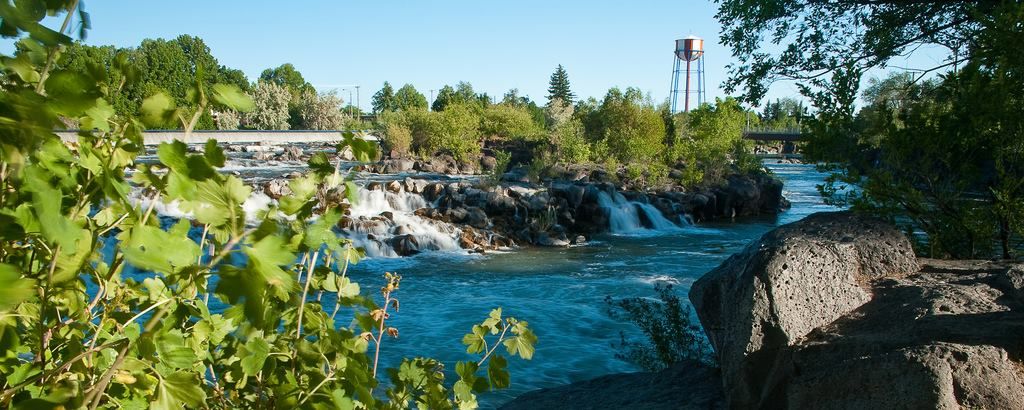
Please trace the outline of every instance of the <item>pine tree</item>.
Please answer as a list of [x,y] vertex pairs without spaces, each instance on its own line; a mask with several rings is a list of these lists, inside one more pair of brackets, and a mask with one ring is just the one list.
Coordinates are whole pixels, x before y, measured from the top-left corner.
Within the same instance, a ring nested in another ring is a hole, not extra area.
[[372,100],[372,105],[374,113],[380,113],[386,111],[394,111],[397,109],[397,105],[393,89],[389,82],[384,82],[383,88],[373,95]]
[[555,71],[551,76],[549,83],[548,96],[549,106],[556,98],[566,104],[571,105],[575,97],[570,88],[570,85],[567,73],[562,65],[558,65]]

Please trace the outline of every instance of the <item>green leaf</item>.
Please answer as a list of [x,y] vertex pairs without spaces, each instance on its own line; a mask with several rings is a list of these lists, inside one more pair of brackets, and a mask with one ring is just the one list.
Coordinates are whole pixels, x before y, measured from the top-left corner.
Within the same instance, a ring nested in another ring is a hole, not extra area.
[[172,98],[163,93],[157,93],[144,99],[140,107],[142,121],[147,127],[156,128],[162,127],[171,124],[174,120],[175,114],[174,103]]
[[236,327],[231,319],[226,319],[220,314],[215,314],[198,322],[193,330],[195,331],[201,339],[208,339],[211,344],[218,345],[223,341],[225,337],[233,331]]
[[326,154],[322,151],[316,151],[307,162],[310,172],[321,177],[325,177],[333,174],[335,169],[334,168]]
[[522,359],[531,360],[535,350],[535,346],[537,338],[530,329],[527,328],[527,322],[517,322],[513,327],[512,331],[516,336],[506,339],[503,343],[510,355],[514,355],[518,354]]
[[5,68],[12,70],[24,83],[37,83],[40,79],[40,74],[35,69],[35,67],[29,59],[28,56],[23,54],[18,56],[17,58],[4,57],[0,60]]
[[176,140],[169,142],[164,142],[159,145],[157,151],[157,155],[161,162],[172,170],[182,174],[188,174],[187,151],[187,145],[181,141]]
[[348,179],[345,183],[345,191],[346,197],[350,204],[356,204],[359,199],[359,192],[358,194],[359,189],[357,185],[353,182]]
[[334,405],[336,410],[353,410],[355,406],[353,399],[345,396],[345,391],[343,390],[337,389],[332,391],[331,395],[332,401]]
[[244,252],[250,259],[250,267],[260,280],[269,286],[271,293],[281,300],[287,302],[290,292],[297,288],[295,277],[281,269],[282,265],[290,264],[295,262],[295,255],[289,251],[280,237],[276,236],[267,236],[249,247],[244,248]]
[[467,346],[466,353],[475,354],[483,352],[486,347],[485,335],[487,334],[487,329],[479,325],[474,325],[471,333],[464,335],[462,343]]
[[33,295],[35,292],[35,285],[33,281],[22,277],[17,267],[9,264],[0,264],[0,312],[3,312],[16,306]]
[[110,118],[115,115],[115,110],[104,98],[96,98],[94,106],[86,110],[81,122],[81,128],[88,129],[98,129],[104,131],[110,131]]
[[162,378],[157,388],[156,400],[151,405],[151,409],[166,410],[177,410],[181,409],[183,405],[194,408],[202,407],[206,401],[206,395],[201,386],[203,382],[198,375],[183,371],[179,371]]
[[494,309],[490,312],[489,317],[482,322],[482,326],[489,329],[492,334],[497,334],[500,330],[498,326],[501,322],[501,318],[502,312],[501,307]]
[[226,157],[222,148],[220,147],[215,139],[209,139],[206,143],[204,149],[204,154],[208,162],[212,165],[218,167],[222,167],[225,165]]
[[[62,213],[62,204],[63,196],[61,192],[50,185],[43,171],[36,167],[28,167],[25,171],[25,187],[33,193],[32,198],[33,210],[43,234],[45,238],[58,244],[67,252],[75,252],[79,228]],[[25,222],[20,225],[26,226]]]
[[251,111],[254,107],[253,99],[240,90],[237,86],[226,84],[214,84],[212,87],[212,97],[215,102],[233,110],[241,112],[246,112]]
[[487,367],[488,380],[493,390],[494,389],[503,389],[509,387],[510,383],[510,375],[507,369],[507,361],[502,355],[492,355],[488,362]]
[[339,298],[352,298],[360,295],[360,287],[357,283],[353,282],[347,277],[342,277],[338,282],[338,289],[337,291]]
[[243,350],[241,362],[241,366],[244,374],[249,377],[253,377],[263,368],[270,351],[270,345],[261,337],[252,337],[246,343]]
[[50,99],[51,105],[58,112],[66,116],[73,118],[79,117],[88,109],[94,106],[101,95],[95,81],[79,72],[61,70],[51,73],[45,83],[46,92]]
[[159,335],[157,340],[156,347],[160,362],[172,368],[183,369],[191,368],[197,362],[197,358],[193,349],[186,345],[185,340],[180,330],[175,329]]
[[[134,228],[122,249],[127,261],[133,265],[142,269],[167,274],[173,274],[185,267],[195,264],[201,252],[198,245],[186,235],[176,236],[155,227],[142,225]],[[177,224],[187,227],[188,221],[182,220]]]

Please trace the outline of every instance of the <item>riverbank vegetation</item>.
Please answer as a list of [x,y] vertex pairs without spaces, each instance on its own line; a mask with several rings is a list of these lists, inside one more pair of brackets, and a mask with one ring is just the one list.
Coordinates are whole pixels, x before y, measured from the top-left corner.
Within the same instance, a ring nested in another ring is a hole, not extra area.
[[[760,99],[775,79],[795,79],[817,113],[802,124],[811,138],[805,152],[812,159],[831,163],[834,175],[822,191],[834,202],[850,205],[856,210],[888,219],[906,228],[916,240],[916,250],[920,255],[943,258],[1008,258],[1024,256],[1024,60],[1018,50],[1023,38],[1024,5],[1017,2],[919,1],[838,2],[827,4],[803,0],[767,3],[742,0],[723,1],[718,17],[725,27],[723,39],[740,63],[733,66],[728,85],[752,102]],[[932,66],[871,80],[862,95],[863,107],[856,107],[863,80],[894,58],[919,48],[946,49],[949,58]]]
[[[753,144],[742,139],[743,128],[750,121],[759,122],[759,116],[741,107],[737,100],[729,98],[701,106],[689,113],[670,114],[666,104],[656,104],[639,90],[613,88],[600,100],[592,98],[569,104],[554,93],[544,108],[511,90],[500,102],[492,104],[486,95],[473,93],[471,84],[460,83],[450,96],[438,99],[432,112],[421,107],[381,109],[377,124],[386,149],[394,155],[426,158],[447,153],[462,161],[476,161],[486,149],[524,151],[528,154],[519,158],[521,165],[545,167],[555,165],[572,166],[589,165],[602,167],[614,175],[621,169],[627,177],[645,187],[674,182],[690,186],[702,183],[718,183],[730,172],[759,172],[762,168],[753,153]],[[551,81],[564,81],[563,77],[556,72]],[[387,95],[385,87],[379,94]]]
[[[223,106],[201,115],[194,129],[375,129],[383,138],[389,155],[427,157],[448,154],[463,162],[476,162],[484,153],[517,152],[512,161],[541,173],[552,165],[602,167],[612,176],[621,175],[638,186],[716,184],[729,172],[758,172],[761,168],[752,155],[753,146],[741,139],[742,127],[761,118],[740,105],[737,100],[727,99],[696,108],[692,113],[670,114],[666,103],[659,104],[635,88],[611,88],[602,99],[578,99],[571,89],[568,70],[559,65],[550,77],[546,103],[539,104],[512,88],[499,99],[476,91],[467,81],[442,87],[432,102],[409,83],[396,90],[388,81],[371,97],[373,122],[365,122],[361,112],[331,93],[318,93],[291,63],[264,70],[253,84],[240,71],[221,65],[200,38],[184,35],[171,40],[145,40],[137,47],[90,46],[75,41],[55,62],[56,69],[80,73],[115,65],[131,67],[123,73],[105,80],[107,88],[121,85],[121,92],[111,98],[114,112],[123,116],[140,115],[142,99],[159,92],[167,95],[179,106],[187,106],[188,86],[199,79],[208,86],[217,83],[232,84],[250,96],[256,106],[244,114]],[[788,111],[776,109],[774,121],[786,121]],[[172,127],[176,124],[161,124],[155,128]]]
[[[400,332],[388,320],[398,313],[401,275],[386,273],[379,289],[368,293],[348,275],[348,267],[363,255],[334,230],[354,195],[355,186],[343,178],[322,151],[310,158],[308,174],[290,181],[291,192],[268,211],[247,215],[242,206],[252,191],[236,176],[215,171],[225,163],[225,152],[212,140],[194,154],[181,141],[159,145],[156,162],[135,162],[143,150],[141,131],[148,127],[179,127],[190,133],[211,111],[248,113],[258,106],[229,75],[200,68],[185,72],[181,89],[163,89],[120,52],[103,65],[91,65],[83,71],[59,63],[63,52],[77,48],[66,32],[77,24],[88,29],[88,17],[78,0],[17,2],[0,6],[0,34],[19,42],[16,56],[0,56],[0,380],[0,408],[407,408],[476,408],[476,394],[510,386],[507,357],[532,358],[536,338],[526,323],[495,309],[462,338],[469,360],[456,363],[453,374],[434,358],[403,359],[394,369],[381,367],[381,351]],[[153,211],[159,204],[173,201],[192,214],[194,220],[163,218]],[[349,134],[337,149],[350,149],[359,160],[368,160],[373,148]],[[74,143],[65,143],[52,132],[73,122],[83,129]],[[261,84],[281,88],[291,76],[278,72]],[[40,23],[47,15],[60,16],[64,23],[58,32]],[[317,110],[298,110],[303,121],[322,121]],[[138,102],[124,99],[128,89],[146,93]],[[148,73],[183,74],[169,67]],[[179,47],[157,42],[150,46],[163,50]]]

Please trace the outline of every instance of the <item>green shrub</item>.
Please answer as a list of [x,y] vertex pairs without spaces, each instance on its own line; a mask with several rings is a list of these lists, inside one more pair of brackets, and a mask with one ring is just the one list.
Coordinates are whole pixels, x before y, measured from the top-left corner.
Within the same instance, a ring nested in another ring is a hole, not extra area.
[[421,147],[421,154],[428,155],[436,153],[449,153],[459,160],[466,161],[473,160],[479,157],[480,149],[480,117],[477,107],[465,104],[451,104],[446,107],[444,111],[424,113],[426,117],[423,143]]
[[574,164],[586,163],[590,159],[591,153],[591,148],[589,142],[585,139],[583,124],[578,120],[571,120],[561,124],[556,127],[551,136],[551,142],[554,149],[556,161]]
[[623,92],[614,87],[608,93],[599,107],[590,114],[593,118],[587,132],[593,135],[592,140],[603,140],[608,146],[609,152],[621,162],[643,164],[658,160],[665,150],[664,142],[666,134],[665,125],[659,110],[635,88],[630,88]]
[[519,107],[502,104],[490,106],[483,110],[480,128],[481,133],[484,137],[504,141],[537,141],[543,137],[543,130],[534,120],[529,110],[525,107]]
[[657,284],[655,288],[658,297],[657,301],[639,297],[621,299],[617,300],[606,297],[610,317],[626,319],[636,326],[645,338],[638,340],[624,332],[620,334],[620,342],[617,346],[620,350],[616,357],[636,364],[647,371],[657,371],[683,361],[694,361],[708,365],[715,365],[713,353],[699,325],[693,323],[689,306],[684,304],[675,293],[672,285]]
[[401,112],[392,112],[388,111],[380,114],[380,119],[378,123],[378,130],[381,136],[385,149],[392,151],[403,157],[410,155],[412,152],[413,139],[412,130],[409,126],[405,115]]

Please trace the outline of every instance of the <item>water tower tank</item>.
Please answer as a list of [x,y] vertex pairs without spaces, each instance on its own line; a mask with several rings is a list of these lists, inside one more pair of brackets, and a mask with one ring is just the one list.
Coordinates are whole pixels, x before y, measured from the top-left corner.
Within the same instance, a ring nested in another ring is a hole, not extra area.
[[701,57],[704,52],[703,47],[704,39],[691,35],[683,39],[676,39],[676,50],[675,52],[678,58],[685,61],[695,61]]

